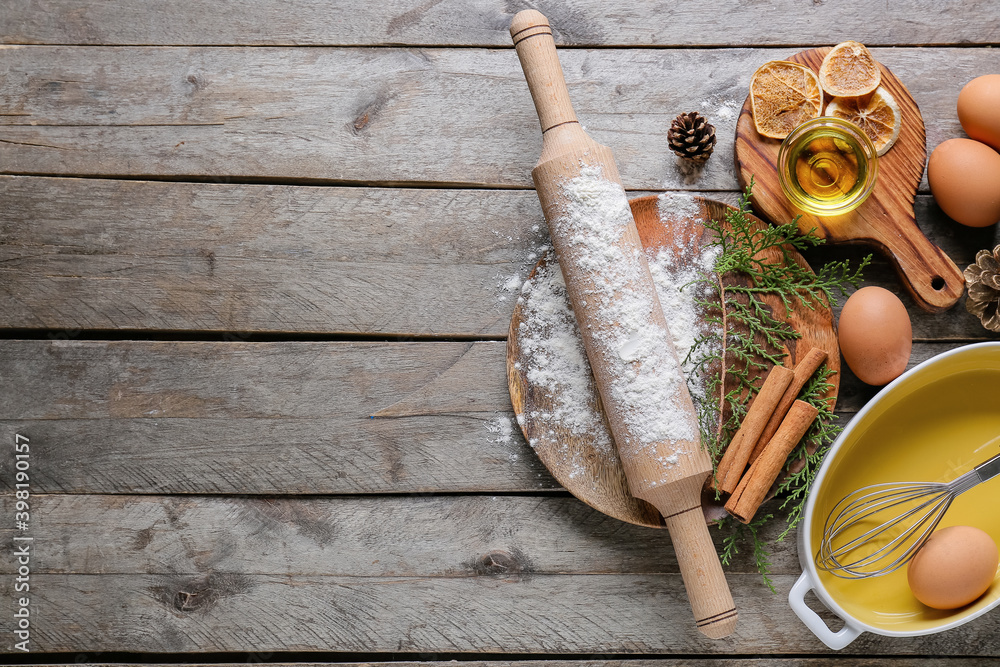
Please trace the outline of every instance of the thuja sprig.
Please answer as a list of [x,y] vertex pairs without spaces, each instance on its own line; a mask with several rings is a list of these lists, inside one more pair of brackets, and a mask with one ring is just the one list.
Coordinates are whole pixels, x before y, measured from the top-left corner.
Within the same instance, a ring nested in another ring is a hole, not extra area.
[[754,517],[749,524],[744,524],[731,517],[723,521],[723,525],[729,529],[729,533],[723,538],[722,551],[720,555],[720,560],[724,566],[731,564],[735,556],[739,553],[739,549],[742,544],[747,544],[751,546],[756,565],[770,591],[776,593],[770,574],[770,555],[766,541],[760,534],[761,530],[773,517],[771,513]]
[[[798,231],[798,218],[789,223],[775,226],[759,225],[749,218],[753,179],[735,207],[728,210],[723,220],[710,220],[704,225],[715,233],[711,244],[720,248],[712,273],[699,280],[714,287],[710,295],[696,300],[706,313],[714,333],[699,337],[689,353],[688,362],[694,360],[699,369],[709,369],[705,395],[719,397],[719,401],[705,400],[698,407],[703,439],[716,467],[728,441],[735,434],[767,368],[782,361],[785,344],[802,336],[785,321],[776,317],[759,297],[770,294],[780,299],[788,316],[798,303],[810,309],[837,305],[836,294],[844,294],[848,284],[858,288],[871,256],[864,258],[854,270],[847,261],[829,262],[816,273],[798,263],[792,253],[822,244],[824,239]],[[806,497],[823,457],[840,430],[826,395],[833,386],[829,381],[834,372],[824,365],[804,389],[800,398],[818,409],[818,417],[788,459],[794,463],[777,488],[786,524],[776,541],[782,541],[800,522]],[[759,530],[775,516],[763,513],[746,526],[733,518],[719,523],[729,533],[723,540],[722,563],[728,564],[742,542],[751,545],[757,566],[770,590],[775,591],[769,576],[769,546]],[[723,280],[723,276],[741,275],[743,280]],[[718,414],[721,406],[725,420]]]
[[[863,269],[871,262],[871,256],[866,257],[854,271],[847,261],[829,262],[816,273],[795,261],[792,252],[805,250],[823,244],[825,240],[814,235],[815,228],[806,234],[799,233],[798,216],[790,222],[779,225],[755,225],[749,219],[751,195],[754,183],[753,178],[741,195],[738,206],[727,211],[724,221],[710,221],[705,225],[716,233],[721,251],[714,270],[719,274],[738,272],[748,277],[753,285],[737,290],[747,294],[773,294],[781,299],[786,309],[786,314],[791,314],[797,301],[811,309],[836,303],[834,292],[842,292],[847,285],[859,287]],[[768,259],[768,251],[780,253],[781,260]]]

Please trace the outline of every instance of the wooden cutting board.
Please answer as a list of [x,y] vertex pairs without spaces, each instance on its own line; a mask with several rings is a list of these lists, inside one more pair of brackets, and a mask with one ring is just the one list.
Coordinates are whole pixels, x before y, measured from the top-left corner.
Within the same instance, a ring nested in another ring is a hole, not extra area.
[[[583,356],[583,384],[590,382],[586,391],[573,391],[572,396],[591,416],[591,428],[583,433],[553,416],[564,406],[569,391],[553,392],[543,382],[532,382],[528,373],[549,363],[535,345],[528,344],[528,331],[550,323],[539,321],[536,313],[520,300],[512,315],[507,348],[507,368],[509,389],[515,413],[525,437],[555,479],[578,498],[596,509],[617,519],[645,526],[662,527],[663,522],[656,508],[630,495],[625,476],[601,412],[600,401]],[[630,202],[643,246],[657,253],[666,249],[689,263],[691,252],[697,252],[711,240],[713,232],[704,228],[698,220],[712,219],[721,220],[731,207],[721,202],[694,197],[699,213],[691,218],[680,219],[668,211],[661,218],[658,196],[637,198]],[[828,308],[809,309],[801,305],[784,319],[803,336],[787,348],[789,364],[795,364],[813,345],[828,351],[828,366],[837,372],[830,380],[834,387],[828,395],[835,404],[839,381],[840,358],[832,311]],[[540,260],[529,277],[525,290],[529,294],[559,270],[551,254]],[[708,520],[719,519],[724,510],[706,499],[705,510]],[[785,310],[777,299],[765,297],[764,301],[777,316],[784,316]],[[808,266],[803,258],[793,251],[794,260],[804,266]],[[767,260],[778,261],[780,253],[774,250]],[[565,355],[566,346],[556,346]],[[767,223],[754,219],[761,227]],[[737,279],[727,279],[730,285]],[[570,308],[567,298],[565,308]]]
[[[794,208],[781,191],[776,168],[780,140],[763,137],[755,130],[749,94],[743,106],[737,125],[735,148],[736,169],[742,188],[753,178],[753,205],[756,211],[777,224],[786,224],[800,214],[799,227],[804,233],[812,229],[829,243],[864,243],[875,247],[893,262],[903,285],[922,309],[932,312],[944,310],[954,305],[964,292],[964,278],[957,266],[918,229],[914,209],[914,198],[922,176],[926,157],[925,128],[918,106],[905,86],[891,71],[882,65],[882,82],[899,104],[902,114],[900,135],[889,151],[879,158],[877,182],[870,197],[852,212],[840,216],[822,217]],[[827,47],[804,51],[786,59],[809,67],[818,73],[823,58],[831,49]]]

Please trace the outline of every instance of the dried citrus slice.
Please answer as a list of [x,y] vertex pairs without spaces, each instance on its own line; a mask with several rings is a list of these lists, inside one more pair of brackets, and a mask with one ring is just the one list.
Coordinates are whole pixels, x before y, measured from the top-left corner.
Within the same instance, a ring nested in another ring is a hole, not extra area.
[[901,125],[901,113],[899,105],[890,93],[881,85],[870,95],[859,97],[834,98],[827,104],[826,115],[838,117],[858,125],[871,139],[877,150],[879,157],[889,150],[898,137]]
[[785,61],[770,61],[763,64],[753,75],[750,87],[751,106],[756,130],[763,136],[782,140],[796,127],[806,121],[819,116],[823,102],[823,95],[817,75],[808,67]]
[[854,41],[846,41],[835,46],[825,57],[820,67],[819,78],[823,90],[832,96],[844,97],[865,95],[872,92],[879,86],[881,78],[881,69],[869,50],[861,43]]

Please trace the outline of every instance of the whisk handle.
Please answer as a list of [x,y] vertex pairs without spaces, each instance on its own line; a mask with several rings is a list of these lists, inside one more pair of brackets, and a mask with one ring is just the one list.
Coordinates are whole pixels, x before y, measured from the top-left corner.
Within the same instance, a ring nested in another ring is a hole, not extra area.
[[843,628],[837,632],[831,631],[822,618],[805,603],[805,595],[816,587],[808,572],[803,572],[789,592],[788,601],[793,611],[798,617],[813,633],[819,639],[831,649],[836,650],[844,648],[861,634],[863,631],[846,622]]
[[978,465],[971,470],[949,482],[947,486],[949,492],[955,496],[959,495],[982,483],[1000,475],[1000,453],[990,459]]
[[1000,455],[998,455],[977,466],[974,470],[978,473],[980,482],[984,482],[1000,474]]

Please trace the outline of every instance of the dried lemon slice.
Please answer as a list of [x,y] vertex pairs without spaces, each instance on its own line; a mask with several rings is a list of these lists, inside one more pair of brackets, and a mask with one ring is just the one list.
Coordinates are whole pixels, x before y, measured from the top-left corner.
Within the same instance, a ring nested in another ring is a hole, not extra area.
[[833,98],[826,107],[826,115],[840,118],[858,125],[872,141],[877,150],[877,154],[881,156],[889,150],[898,137],[901,125],[901,113],[899,105],[890,93],[881,85],[870,95],[859,97]]
[[756,70],[752,78],[750,88],[751,105],[755,127],[762,136],[778,139],[783,139],[796,127],[806,121],[819,116],[823,103],[823,94],[818,77],[809,67],[786,61],[768,61]]
[[819,71],[819,79],[824,91],[832,96],[845,97],[865,95],[872,92],[879,86],[881,79],[881,69],[871,53],[863,44],[855,41],[845,41],[835,46],[824,58]]

